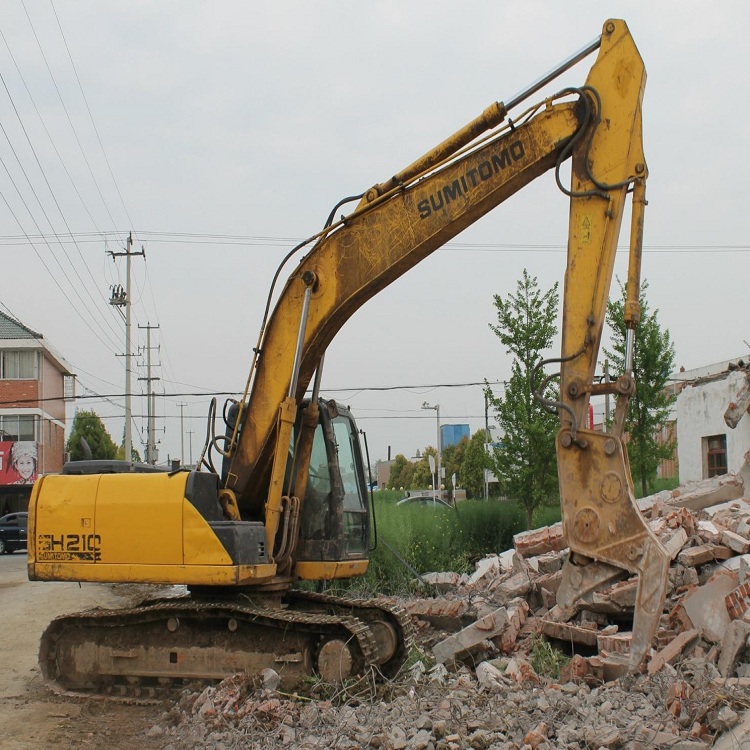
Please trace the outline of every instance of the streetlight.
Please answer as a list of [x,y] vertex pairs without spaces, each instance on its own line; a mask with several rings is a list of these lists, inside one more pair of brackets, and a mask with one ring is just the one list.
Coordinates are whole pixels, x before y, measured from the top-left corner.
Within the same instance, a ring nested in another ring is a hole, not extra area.
[[[423,410],[436,410],[437,426],[437,480],[434,485],[434,490],[436,499],[439,487],[441,489],[441,446],[440,423],[440,404],[432,405],[425,401],[422,405]],[[442,490],[440,492],[440,497],[442,501]]]

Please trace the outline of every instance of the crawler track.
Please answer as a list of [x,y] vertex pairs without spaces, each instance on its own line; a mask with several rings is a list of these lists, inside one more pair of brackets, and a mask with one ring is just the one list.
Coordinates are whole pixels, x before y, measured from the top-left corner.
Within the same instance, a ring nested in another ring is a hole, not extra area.
[[352,601],[324,595],[289,592],[282,607],[260,606],[243,599],[203,601],[190,598],[159,600],[126,610],[97,609],[55,618],[42,636],[39,661],[45,680],[59,693],[115,696],[131,700],[156,699],[181,688],[216,682],[239,671],[255,675],[268,666],[279,673],[283,689],[296,689],[306,677],[316,674],[333,683],[364,673],[371,666],[388,678],[396,673],[408,656],[412,641],[411,621],[401,609],[372,600]]

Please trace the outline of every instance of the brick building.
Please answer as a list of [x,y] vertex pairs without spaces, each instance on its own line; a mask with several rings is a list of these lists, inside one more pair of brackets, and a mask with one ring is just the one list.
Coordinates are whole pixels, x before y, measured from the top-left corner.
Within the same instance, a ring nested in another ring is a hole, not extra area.
[[74,377],[68,364],[44,339],[42,335],[31,330],[18,321],[0,312],[0,514],[26,510],[33,482],[39,474],[61,470],[65,451],[65,400],[73,397]]

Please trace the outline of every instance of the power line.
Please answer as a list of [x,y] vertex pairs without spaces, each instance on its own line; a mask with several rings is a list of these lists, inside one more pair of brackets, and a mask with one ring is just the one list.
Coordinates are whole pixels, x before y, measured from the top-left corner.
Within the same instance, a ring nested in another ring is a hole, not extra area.
[[[22,119],[3,76],[0,72],[0,80],[4,87],[33,156],[39,170],[56,207],[71,237],[73,236],[62,209],[52,188]],[[4,127],[0,126],[13,152],[39,206],[56,239],[57,235],[51,220],[47,214],[26,172],[21,163]],[[81,285],[96,308],[97,302],[82,279],[63,244],[58,241],[61,249]],[[83,264],[96,287],[96,282],[75,239],[73,240]]]
[[90,108],[76,67],[69,47],[53,1],[49,0],[66,50],[87,111],[104,159],[107,165],[108,170],[126,216],[131,226],[134,224],[131,219],[129,213],[118,184],[116,180],[97,128]]
[[[31,244],[35,253],[55,284],[68,302],[91,332],[109,351],[114,353],[109,344],[103,340],[95,330],[91,326],[87,319],[72,301],[50,269],[45,262],[35,245]],[[18,224],[21,229],[23,229],[22,224],[8,202],[4,194],[0,193],[0,196],[11,214]],[[4,161],[0,157],[0,162],[8,173],[12,183],[18,192],[18,189],[8,171]],[[28,208],[21,195],[21,199],[28,212]],[[60,266],[59,262],[53,252],[53,257]],[[65,273],[60,265],[61,270]]]
[[[460,388],[484,386],[485,381],[473,381],[475,382],[413,385],[379,386],[371,386],[333,389],[323,389],[325,393],[366,392],[376,392],[402,390],[448,388]],[[181,392],[165,393],[161,395],[169,398],[222,396],[239,397],[239,391],[214,391],[210,392]],[[0,401],[0,407],[12,403],[39,403],[45,401],[58,401],[62,400],[60,396],[37,399],[15,400],[6,402]],[[123,398],[125,394],[119,393],[95,394],[99,398]],[[506,381],[493,380],[495,381],[486,381],[488,385],[505,385]],[[76,396],[66,401],[92,398],[89,396]]]
[[34,36],[48,72],[52,81],[63,109],[84,161],[104,207],[113,225],[115,222],[100,188],[84,150],[77,132],[64,101],[57,83],[52,71],[25,4],[24,0],[20,0]]
[[[301,238],[205,233],[143,231],[133,232],[143,240],[151,238],[165,244],[205,244],[224,245],[285,247],[299,242]],[[567,246],[563,243],[485,243],[447,242],[442,249],[457,251],[503,252],[526,251],[553,252],[566,252]],[[741,253],[750,252],[750,244],[737,243],[707,244],[645,244],[642,251],[652,253]],[[85,243],[100,242],[102,238],[113,235],[120,239],[123,233],[119,230],[80,232],[68,235],[59,232],[53,237],[62,241]],[[0,235],[0,245],[24,245],[36,240],[41,240],[45,235],[31,235],[27,237],[16,235]],[[629,252],[629,246],[618,244],[618,252]]]

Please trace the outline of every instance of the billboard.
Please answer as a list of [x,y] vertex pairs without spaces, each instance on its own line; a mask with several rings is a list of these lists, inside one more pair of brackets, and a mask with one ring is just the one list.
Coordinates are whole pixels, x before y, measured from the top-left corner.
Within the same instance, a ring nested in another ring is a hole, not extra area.
[[30,441],[0,441],[0,485],[32,485],[37,478],[38,451],[36,442]]

